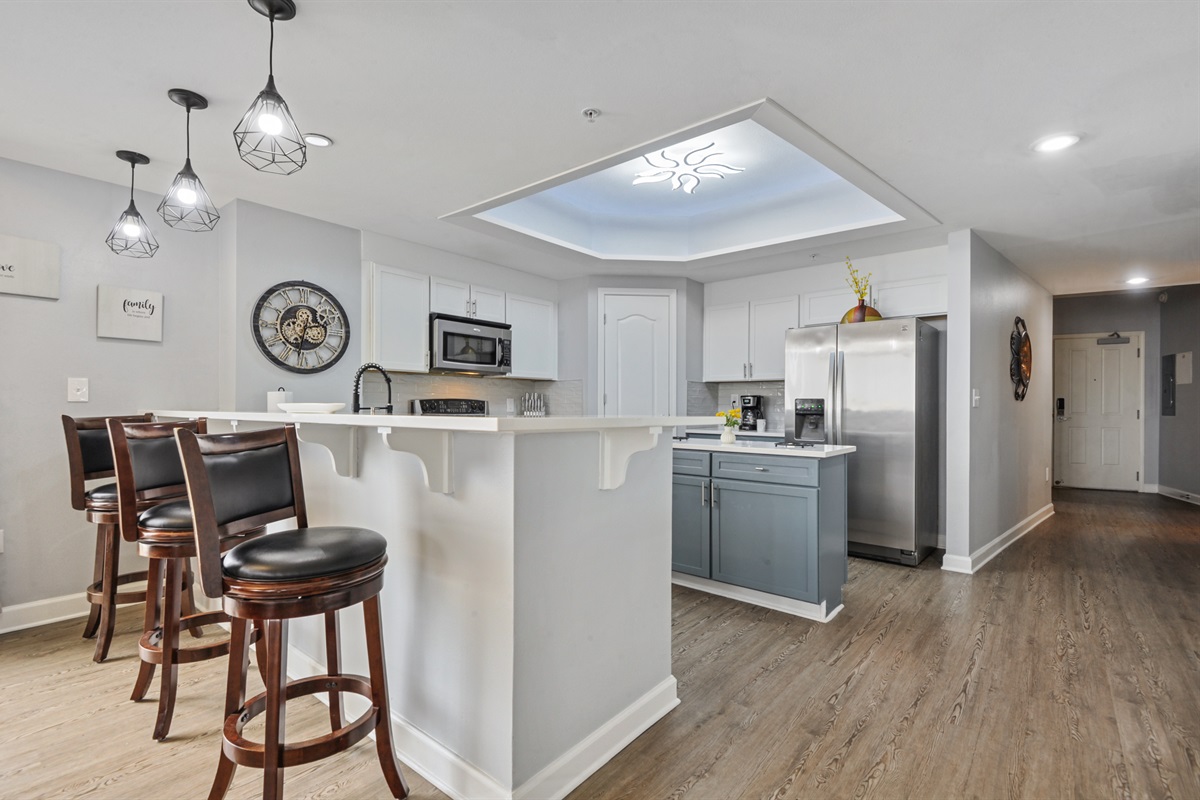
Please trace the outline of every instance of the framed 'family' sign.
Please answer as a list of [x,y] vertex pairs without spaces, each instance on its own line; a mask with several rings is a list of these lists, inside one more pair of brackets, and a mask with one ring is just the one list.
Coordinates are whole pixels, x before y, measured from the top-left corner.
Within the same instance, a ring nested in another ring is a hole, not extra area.
[[163,294],[151,291],[101,285],[97,287],[97,337],[118,338],[161,342],[163,326]]
[[60,248],[54,244],[0,234],[0,293],[59,299],[60,281]]

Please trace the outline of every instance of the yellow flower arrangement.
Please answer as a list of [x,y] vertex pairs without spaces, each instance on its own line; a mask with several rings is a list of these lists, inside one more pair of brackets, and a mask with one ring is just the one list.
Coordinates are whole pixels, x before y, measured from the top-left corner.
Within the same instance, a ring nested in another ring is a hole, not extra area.
[[724,427],[733,427],[739,424],[741,420],[741,408],[732,408],[727,410],[717,412],[716,416],[725,418]]
[[853,290],[859,300],[865,300],[869,290],[869,280],[872,274],[869,272],[865,278],[861,276],[848,257],[846,257],[846,265],[849,271],[850,275],[845,281]]

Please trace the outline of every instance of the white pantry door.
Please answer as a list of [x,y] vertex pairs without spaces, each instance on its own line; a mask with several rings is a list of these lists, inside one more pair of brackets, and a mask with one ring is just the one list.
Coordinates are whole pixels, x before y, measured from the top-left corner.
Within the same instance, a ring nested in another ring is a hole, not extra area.
[[1054,345],[1055,432],[1054,437],[1055,485],[1081,488],[1138,491],[1142,486],[1143,436],[1142,408],[1143,386],[1142,334],[1128,332],[1129,344],[1097,344],[1105,335],[1055,337]]
[[601,290],[599,295],[601,318],[600,356],[601,382],[599,402],[600,414],[604,416],[664,416],[672,413],[674,406],[674,292],[670,290]]

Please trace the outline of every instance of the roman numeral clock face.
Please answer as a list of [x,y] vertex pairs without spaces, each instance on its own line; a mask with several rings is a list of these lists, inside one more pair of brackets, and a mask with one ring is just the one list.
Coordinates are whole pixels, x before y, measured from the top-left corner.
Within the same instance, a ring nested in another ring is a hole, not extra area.
[[258,299],[252,318],[254,339],[259,349],[269,361],[286,370],[298,373],[316,373],[332,367],[346,351],[351,336],[344,308],[329,292],[314,284],[302,281],[288,281],[271,287]]

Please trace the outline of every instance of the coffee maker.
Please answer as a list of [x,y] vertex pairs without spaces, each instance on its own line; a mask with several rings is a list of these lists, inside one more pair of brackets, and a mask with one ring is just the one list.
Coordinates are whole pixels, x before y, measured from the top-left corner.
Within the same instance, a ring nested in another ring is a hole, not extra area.
[[740,431],[754,431],[757,427],[757,421],[765,418],[765,412],[762,401],[762,396],[754,395],[742,395],[739,402],[741,413]]
[[796,398],[795,403],[795,440],[797,444],[823,444],[827,442],[825,420],[825,403],[824,398]]

